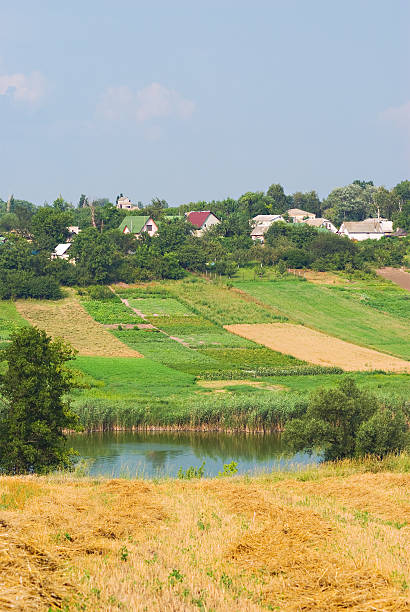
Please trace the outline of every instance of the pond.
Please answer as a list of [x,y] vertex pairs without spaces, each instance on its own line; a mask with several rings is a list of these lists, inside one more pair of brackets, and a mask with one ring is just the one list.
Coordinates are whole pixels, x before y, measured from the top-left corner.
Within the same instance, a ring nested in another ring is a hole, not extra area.
[[90,464],[89,474],[93,476],[102,475],[112,477],[156,477],[165,476],[176,477],[179,469],[185,470],[191,466],[199,467],[205,461],[204,476],[215,476],[223,469],[223,465],[234,461],[238,463],[238,473],[258,473],[286,467],[295,469],[299,466],[318,463],[318,457],[314,455],[300,454],[284,457],[286,449],[279,434],[262,435],[258,434],[231,434],[215,432],[167,432],[111,432],[71,435],[68,439],[69,445],[77,450],[81,459],[89,460]]

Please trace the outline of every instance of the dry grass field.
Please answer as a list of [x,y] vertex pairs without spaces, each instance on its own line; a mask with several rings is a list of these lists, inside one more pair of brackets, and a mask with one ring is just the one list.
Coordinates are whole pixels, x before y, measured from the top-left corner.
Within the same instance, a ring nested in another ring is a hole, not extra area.
[[64,476],[36,477],[3,477],[0,481],[0,610],[56,610],[205,611],[241,612],[261,610],[308,611],[404,611],[409,609],[409,544],[410,526],[408,455],[387,460],[384,466],[368,460],[359,465],[349,462],[292,473],[280,472],[262,476],[188,481],[181,480],[145,481],[90,479]]
[[259,343],[267,347],[312,363],[324,366],[338,366],[348,371],[381,370],[397,372],[410,372],[410,362],[401,359],[350,343],[303,326],[286,323],[273,323],[271,324],[241,324],[224,326],[227,330],[240,336]]
[[69,297],[56,301],[22,300],[16,301],[16,307],[21,316],[27,320],[33,325],[45,330],[49,335],[61,337],[70,342],[78,351],[79,355],[85,356],[126,357],[142,357],[138,352],[126,346],[91,318],[71,292]]

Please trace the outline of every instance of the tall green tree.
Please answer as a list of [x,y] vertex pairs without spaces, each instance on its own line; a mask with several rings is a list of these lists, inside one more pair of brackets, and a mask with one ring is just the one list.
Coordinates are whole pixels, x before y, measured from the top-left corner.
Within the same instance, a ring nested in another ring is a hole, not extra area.
[[269,209],[269,214],[282,214],[289,208],[289,204],[291,200],[285,195],[283,187],[279,184],[272,184],[268,189],[266,194],[269,200],[268,211]]
[[24,327],[12,335],[10,344],[0,352],[0,361],[6,361],[7,366],[4,374],[0,376],[0,393],[3,399],[0,409],[0,472],[11,474],[36,473],[43,473],[59,468],[65,468],[71,465],[73,454],[72,450],[67,448],[64,430],[75,427],[77,421],[65,397],[72,387],[72,375],[65,364],[74,357],[74,350],[62,340],[53,340],[42,330],[31,327]]
[[31,225],[35,243],[39,249],[53,251],[57,244],[64,243],[68,236],[68,227],[72,222],[72,212],[67,210],[45,206],[38,209],[32,220]]
[[380,455],[403,450],[407,443],[407,426],[402,410],[387,410],[369,393],[359,389],[351,376],[346,376],[334,389],[320,389],[311,396],[306,414],[301,418],[291,420],[286,426],[284,440],[293,451],[311,451],[321,449],[325,460],[335,460],[372,453]]

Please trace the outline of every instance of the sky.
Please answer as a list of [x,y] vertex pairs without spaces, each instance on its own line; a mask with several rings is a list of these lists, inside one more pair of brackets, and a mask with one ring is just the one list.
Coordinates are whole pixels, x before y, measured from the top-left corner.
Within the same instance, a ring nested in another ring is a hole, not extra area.
[[239,196],[248,191],[265,191],[271,183],[281,183],[287,193],[316,189],[322,198],[332,189],[360,178],[390,187],[410,176],[410,2],[406,0],[175,0],[71,0],[65,3],[52,0],[0,0],[0,199],[10,195],[39,204],[53,201],[59,194],[76,204],[82,192],[91,198],[109,197],[112,202],[119,192],[147,204],[153,196],[166,199],[170,205]]

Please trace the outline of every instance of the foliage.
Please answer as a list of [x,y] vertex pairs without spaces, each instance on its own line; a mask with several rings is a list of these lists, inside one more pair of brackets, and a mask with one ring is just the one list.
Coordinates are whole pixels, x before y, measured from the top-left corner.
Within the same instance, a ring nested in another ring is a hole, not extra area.
[[312,395],[305,415],[288,423],[285,430],[285,442],[296,452],[304,450],[310,452],[317,448],[321,448],[325,460],[335,460],[373,453],[382,455],[403,450],[406,444],[406,431],[407,427],[403,413],[399,410],[395,414],[390,410],[383,408],[372,394],[359,390],[352,377],[344,377],[335,389],[320,389]]
[[38,209],[31,220],[31,226],[36,246],[40,249],[51,252],[58,244],[66,242],[68,235],[68,227],[72,221],[72,215],[70,211],[57,207],[44,206]]
[[0,353],[0,359],[7,361],[7,369],[0,379],[0,392],[5,402],[0,414],[0,471],[11,474],[32,473],[42,473],[58,468],[70,466],[72,453],[65,448],[65,437],[62,430],[76,426],[76,418],[64,396],[71,390],[72,380],[70,372],[65,367],[65,363],[74,358],[74,353],[70,346],[59,340],[51,340],[44,331],[30,327],[25,327],[12,334],[10,344]]
[[91,301],[85,300],[81,302],[82,305],[92,317],[93,319],[102,324],[135,324],[142,323],[143,320],[139,317],[122,303],[110,299],[108,300],[93,300]]
[[177,475],[177,479],[186,479],[188,480],[202,478],[204,474],[205,460],[199,467],[191,466],[185,470],[181,467],[179,469]]
[[2,278],[0,278],[0,299],[32,298],[39,299],[59,299],[63,297],[58,281],[54,278],[50,276],[37,276],[27,271],[19,271],[15,270],[5,272]]
[[238,463],[235,461],[233,461],[228,464],[224,464],[223,466],[223,470],[218,473],[218,477],[229,477],[234,475],[237,474],[238,470]]
[[111,291],[109,287],[102,285],[90,286],[87,291],[89,295],[92,300],[111,300],[119,302],[120,301],[113,291]]

